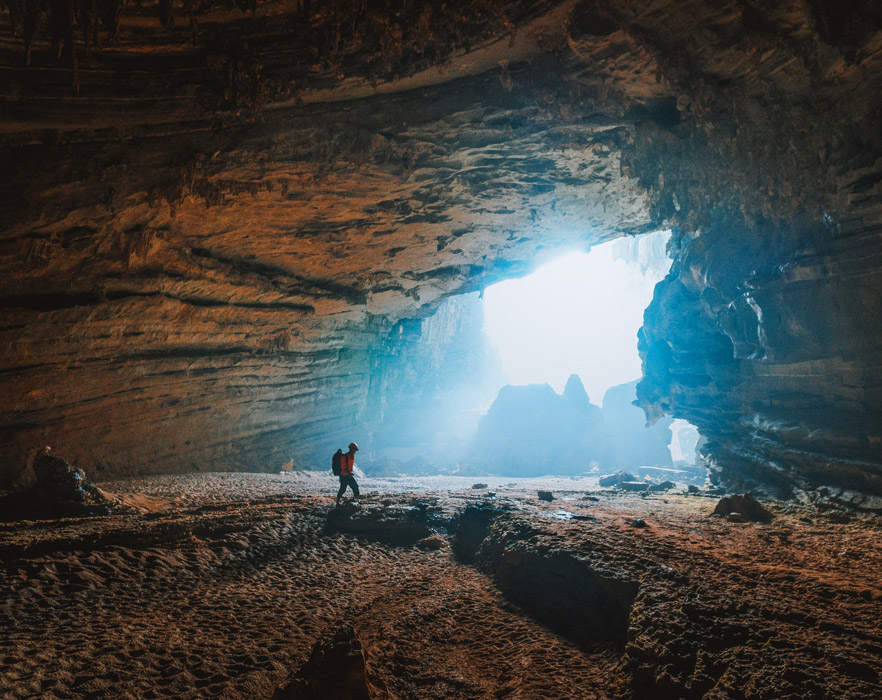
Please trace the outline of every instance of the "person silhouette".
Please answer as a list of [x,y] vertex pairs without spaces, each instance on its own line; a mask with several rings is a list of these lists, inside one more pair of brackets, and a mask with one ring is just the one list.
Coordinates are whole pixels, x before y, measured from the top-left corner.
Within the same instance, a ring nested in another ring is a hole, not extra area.
[[359,449],[356,443],[353,442],[348,445],[349,451],[343,454],[340,463],[340,476],[339,474],[340,487],[336,499],[336,505],[339,506],[340,502],[348,486],[353,492],[353,500],[358,501],[359,497],[359,487],[353,476],[355,461],[355,452]]

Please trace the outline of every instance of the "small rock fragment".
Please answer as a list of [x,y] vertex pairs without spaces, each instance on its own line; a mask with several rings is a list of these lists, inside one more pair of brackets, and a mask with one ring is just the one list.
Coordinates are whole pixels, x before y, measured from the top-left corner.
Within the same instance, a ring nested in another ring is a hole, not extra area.
[[550,502],[554,500],[553,494],[551,491],[547,491],[539,490],[538,493],[538,499],[544,501]]
[[643,528],[647,526],[647,524],[644,520],[640,518],[636,518],[633,522],[633,526],[637,528]]
[[484,489],[488,488],[488,484],[482,483],[474,483],[471,488],[474,489]]
[[728,521],[738,523],[745,521],[740,514],[736,512],[732,512],[727,515]]
[[668,480],[655,484],[651,484],[649,488],[650,492],[661,492],[669,490],[675,487],[677,485],[673,482]]
[[700,490],[697,486],[693,485],[688,485],[687,489],[687,493],[691,494],[695,494],[699,493]]

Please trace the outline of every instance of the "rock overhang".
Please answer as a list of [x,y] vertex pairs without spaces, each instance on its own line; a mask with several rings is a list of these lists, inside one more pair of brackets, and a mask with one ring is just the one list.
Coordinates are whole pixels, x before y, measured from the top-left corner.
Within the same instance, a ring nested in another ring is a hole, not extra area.
[[[277,441],[310,443],[343,412],[353,421],[370,412],[368,365],[396,320],[425,316],[444,298],[527,270],[551,250],[674,225],[676,264],[667,288],[646,318],[647,378],[640,395],[649,411],[666,410],[695,421],[737,473],[768,473],[744,460],[786,462],[785,474],[818,473],[805,459],[878,463],[872,425],[880,410],[871,359],[878,335],[837,343],[858,336],[859,318],[832,300],[857,288],[858,307],[868,310],[879,297],[873,223],[879,216],[879,104],[865,88],[879,72],[879,23],[869,6],[855,8],[863,27],[815,5],[768,8],[695,2],[655,5],[588,2],[510,4],[506,14],[429,18],[456,31],[428,48],[418,40],[359,54],[355,44],[312,63],[283,47],[295,38],[317,50],[328,37],[307,41],[279,3],[258,3],[254,14],[214,11],[203,18],[194,48],[168,27],[164,45],[147,9],[123,19],[120,45],[91,53],[95,66],[77,65],[78,96],[71,93],[69,68],[55,68],[37,44],[31,59],[45,81],[23,68],[9,69],[4,159],[15,180],[2,193],[10,216],[3,232],[8,393],[16,396],[3,421],[13,455],[56,433],[88,459],[108,464],[133,458],[161,469],[188,469],[210,453],[232,466],[245,454],[284,452]],[[99,438],[94,452],[74,446],[88,420],[76,402],[96,402],[103,417],[135,395],[148,410],[180,423],[181,440],[165,437],[161,460],[119,444],[138,440],[135,428],[119,427],[130,439]],[[141,377],[203,375],[184,397],[143,384],[109,400],[105,385],[137,366]],[[774,423],[795,415],[813,442],[771,439],[740,419],[755,413]],[[826,408],[831,398],[847,429],[839,441],[817,441]],[[220,427],[209,429],[193,416],[218,406]],[[345,389],[356,397],[349,412],[325,397]],[[847,320],[807,324],[804,307]],[[318,3],[306,25],[325,27]],[[815,342],[792,343],[794,327]]]

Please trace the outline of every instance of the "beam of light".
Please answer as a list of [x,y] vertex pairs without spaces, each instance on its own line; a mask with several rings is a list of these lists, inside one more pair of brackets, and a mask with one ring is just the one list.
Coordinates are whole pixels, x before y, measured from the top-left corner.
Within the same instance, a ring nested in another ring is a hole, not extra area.
[[641,368],[637,347],[637,332],[642,324],[644,310],[651,301],[654,286],[667,274],[671,261],[663,252],[671,232],[663,231],[637,238],[621,239],[596,246],[587,253],[568,253],[526,277],[502,282],[487,288],[484,293],[485,329],[489,339],[499,350],[504,370],[512,384],[548,383],[558,392],[562,391],[569,374],[579,374],[593,403],[600,404],[607,388],[640,378]]

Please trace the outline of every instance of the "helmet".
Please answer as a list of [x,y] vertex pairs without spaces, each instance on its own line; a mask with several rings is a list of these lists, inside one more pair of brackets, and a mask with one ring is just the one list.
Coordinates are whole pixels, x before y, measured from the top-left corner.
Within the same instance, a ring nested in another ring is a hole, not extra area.
[[349,447],[350,451],[358,451],[358,446],[356,443],[352,442],[353,443],[350,443],[348,447]]

